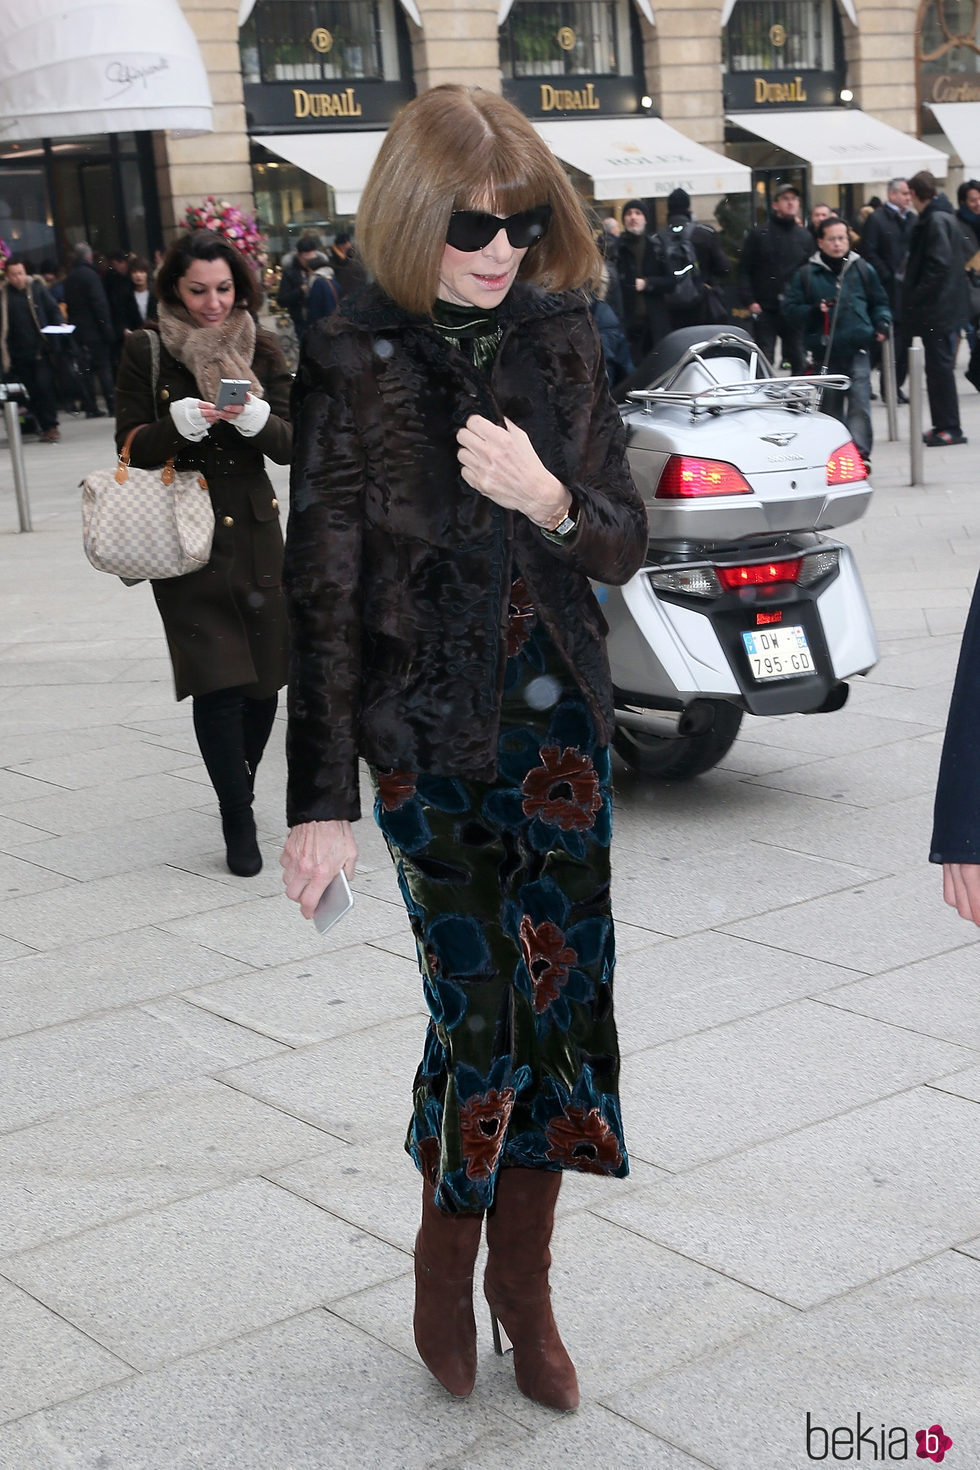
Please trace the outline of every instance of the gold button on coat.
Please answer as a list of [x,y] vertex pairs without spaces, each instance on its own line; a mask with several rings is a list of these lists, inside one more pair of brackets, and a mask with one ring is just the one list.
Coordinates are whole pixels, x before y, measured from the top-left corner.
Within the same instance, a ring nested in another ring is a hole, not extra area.
[[234,520],[232,516],[227,515],[222,518],[222,525],[229,527],[234,524]]
[[279,503],[277,499],[273,498],[271,503],[273,509],[278,509]]
[[160,397],[161,401],[168,401],[170,396],[168,390],[164,388],[160,392]]

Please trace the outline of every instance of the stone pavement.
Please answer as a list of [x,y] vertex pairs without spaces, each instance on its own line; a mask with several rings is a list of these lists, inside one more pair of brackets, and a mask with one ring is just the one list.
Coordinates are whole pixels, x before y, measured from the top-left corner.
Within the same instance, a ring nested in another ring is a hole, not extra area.
[[0,1459],[3,1470],[416,1470],[579,1470],[792,1470],[812,1463],[917,1461],[915,1431],[940,1423],[953,1441],[948,1466],[980,1466],[980,936],[942,905],[938,870],[927,865],[932,791],[960,630],[980,560],[980,398],[963,385],[969,448],[926,452],[927,487],[907,487],[908,444],[887,445],[879,406],[874,506],[851,532],[881,635],[882,661],[837,715],[747,721],[725,765],[691,784],[657,789],[618,768],[615,861],[625,1119],[635,1172],[627,1183],[573,1179],[563,1192],[553,1277],[558,1319],[580,1372],[583,1408],[563,1419],[522,1399],[480,1313],[480,1377],[468,1403],[450,1401],[418,1363],[411,1337],[411,1256],[419,1189],[401,1143],[424,1020],[412,943],[379,836],[365,821],[354,911],[323,941],[283,897],[276,859],[283,834],[281,722],[257,786],[266,868],[257,880],[234,879],[224,868],[219,826],[185,706],[174,705],[161,632],[149,593],[91,571],[80,550],[77,480],[111,454],[107,425],[64,420],[61,446],[26,446],[35,532],[19,536],[6,449],[0,446]]

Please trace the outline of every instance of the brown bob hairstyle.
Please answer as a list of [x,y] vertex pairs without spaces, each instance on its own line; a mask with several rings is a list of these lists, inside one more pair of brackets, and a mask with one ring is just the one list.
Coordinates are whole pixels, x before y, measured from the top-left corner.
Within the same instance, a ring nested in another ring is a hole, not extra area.
[[195,260],[210,262],[221,259],[228,267],[235,286],[235,306],[245,308],[254,314],[258,310],[259,294],[255,276],[241,253],[214,231],[198,230],[179,237],[168,249],[157,275],[155,288],[159,299],[171,306],[181,305],[176,286]]
[[547,234],[523,257],[518,278],[557,291],[593,285],[601,278],[601,261],[586,214],[559,163],[522,112],[497,94],[456,85],[440,85],[422,94],[399,112],[382,145],[364,191],[357,217],[357,244],[360,255],[382,289],[406,311],[429,314],[435,300],[450,214],[455,210],[480,209],[505,217],[547,203],[553,211]]

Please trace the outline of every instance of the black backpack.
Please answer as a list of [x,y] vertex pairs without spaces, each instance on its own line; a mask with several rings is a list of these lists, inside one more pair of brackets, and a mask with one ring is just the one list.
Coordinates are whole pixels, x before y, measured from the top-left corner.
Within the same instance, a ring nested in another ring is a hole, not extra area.
[[681,224],[669,225],[657,232],[656,239],[667,273],[675,279],[675,288],[667,298],[666,304],[670,310],[686,310],[702,304],[705,294],[705,285],[700,269],[693,241],[694,225],[690,220]]

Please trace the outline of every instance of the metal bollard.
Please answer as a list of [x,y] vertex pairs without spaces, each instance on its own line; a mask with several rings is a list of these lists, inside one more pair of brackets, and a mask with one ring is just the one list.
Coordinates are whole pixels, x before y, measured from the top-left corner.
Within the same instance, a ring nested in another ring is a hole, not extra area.
[[15,491],[18,509],[20,532],[28,532],[32,530],[30,507],[23,453],[23,448],[19,417],[19,404],[2,393],[4,417],[10,451]]
[[923,459],[923,448],[924,349],[920,337],[915,337],[909,349],[908,360],[910,458],[910,485],[924,484]]
[[881,346],[881,374],[882,392],[886,402],[889,442],[895,442],[899,439],[897,405],[897,394],[893,330],[890,325],[887,335]]

